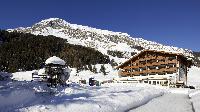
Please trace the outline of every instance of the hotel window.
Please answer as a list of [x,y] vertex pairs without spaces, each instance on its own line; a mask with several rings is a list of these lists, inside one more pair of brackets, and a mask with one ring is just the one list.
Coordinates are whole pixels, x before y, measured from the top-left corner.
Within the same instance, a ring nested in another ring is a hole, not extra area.
[[176,57],[172,56],[167,59],[170,60],[170,61],[176,59]]
[[153,85],[156,85],[156,81],[153,81]]

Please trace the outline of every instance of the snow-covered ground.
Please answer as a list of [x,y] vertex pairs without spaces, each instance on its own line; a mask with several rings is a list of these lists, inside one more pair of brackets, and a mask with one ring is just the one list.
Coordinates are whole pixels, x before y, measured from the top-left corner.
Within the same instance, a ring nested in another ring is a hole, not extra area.
[[[13,82],[9,81],[0,81],[0,112],[12,111],[33,112],[37,112],[41,111],[47,112],[51,112],[60,111],[58,112],[67,111],[78,112],[82,111],[87,112],[114,112],[135,111],[144,112],[148,111],[152,112],[159,111],[157,112],[168,111],[181,111],[181,112],[185,111],[189,112],[195,110],[196,112],[200,111],[200,90],[196,89],[191,91],[192,90],[182,88],[172,89],[161,87],[144,84],[126,83],[106,83],[99,86],[90,87],[88,84],[88,79],[93,76],[96,80],[103,81],[110,80],[117,77],[117,71],[113,69],[110,65],[104,65],[108,74],[104,76],[102,73],[97,73],[95,74],[87,70],[76,73],[76,68],[71,68],[72,70],[71,75],[69,81],[71,87],[62,87],[58,88],[56,93],[50,95],[50,93],[43,90],[51,91],[47,88],[45,83],[31,82],[32,78],[32,73],[39,70],[13,73],[13,78],[18,81]],[[198,78],[199,71],[200,69],[196,67],[192,67],[189,71],[188,78],[188,83],[191,85],[195,84],[196,88],[200,84]],[[85,79],[87,82],[87,84],[80,84],[76,83],[81,79]],[[96,65],[97,71],[99,71],[101,65]],[[176,110],[172,109],[176,107]]]
[[[166,90],[157,87],[153,87],[149,85],[137,84],[110,83],[105,84],[101,84],[101,86],[97,86],[91,87],[88,84],[88,79],[93,76],[96,80],[101,81],[111,80],[118,76],[117,71],[113,69],[110,65],[104,65],[108,74],[109,75],[104,75],[99,72],[95,74],[87,70],[82,71],[76,74],[76,68],[71,68],[72,70],[71,75],[69,81],[71,82],[70,87],[64,87],[58,88],[56,93],[52,95],[48,92],[44,92],[47,90],[49,91],[45,83],[31,82],[32,78],[32,73],[38,71],[38,70],[22,72],[17,72],[12,74],[14,79],[18,81],[13,82],[9,81],[0,81],[0,111],[4,112],[7,111],[18,111],[27,112],[31,111],[34,112],[43,111],[49,112],[49,111],[53,112],[57,111],[61,112],[66,110],[69,111],[78,112],[83,111],[87,112],[106,111],[110,112],[112,111],[121,112],[131,109],[129,108],[134,108],[144,104],[153,98],[161,96]],[[81,79],[87,81],[87,84],[80,84],[76,83]],[[100,69],[101,65],[96,65],[97,71],[101,70]]]
[[168,93],[158,98],[152,100],[148,103],[145,105],[135,109],[134,109],[129,112],[193,112],[192,110],[192,106],[190,101],[188,97],[188,95],[184,94],[178,94]]
[[[104,66],[106,70],[105,70],[107,74],[108,75],[103,75],[103,73],[99,72],[102,64],[98,64],[96,65],[95,66],[97,70],[97,73],[94,73],[89,70],[84,70],[77,73],[77,72],[76,68],[70,68],[71,71],[69,81],[72,82],[79,82],[79,80],[84,80],[89,81],[88,79],[92,77],[96,80],[100,81],[101,82],[107,80],[114,80],[112,79],[118,77],[118,71],[113,69],[111,65],[109,64],[105,64]],[[14,76],[11,78],[19,81],[31,81],[32,79],[32,73],[34,72],[38,72],[42,71],[42,69],[40,70],[26,71],[22,72],[18,72],[11,74]]]
[[198,88],[200,88],[200,68],[196,67],[197,66],[193,66],[189,69],[188,74],[188,85],[194,86]]
[[110,84],[104,84],[99,87],[92,87],[85,85],[81,86],[77,84],[71,84],[71,86],[66,88],[65,87],[58,89],[56,93],[52,95],[48,93],[35,93],[34,89],[38,89],[44,85],[38,83],[32,82],[24,82],[26,81],[21,82],[15,81],[17,82],[1,82],[0,95],[0,111],[2,112],[9,111],[36,112],[40,111],[45,112],[49,111],[54,112],[70,111],[77,112],[103,112],[101,111],[108,112],[123,112],[130,109],[130,108],[137,107],[144,104],[153,98],[163,95],[163,90],[158,88],[147,85],[135,84],[116,84],[118,83]]
[[190,91],[190,92],[189,96],[193,105],[194,111],[196,112],[200,112],[200,90],[194,90]]
[[88,82],[89,80],[88,79],[92,77],[96,80],[100,81],[100,82],[108,80],[112,80],[117,77],[118,77],[118,71],[113,69],[111,65],[109,64],[105,64],[104,66],[106,70],[105,70],[107,74],[108,75],[103,75],[103,73],[99,72],[102,64],[98,64],[94,66],[98,69],[97,70],[98,73],[94,73],[88,70],[84,70],[79,72],[80,73],[77,73],[75,68],[70,69],[72,70],[70,76],[69,81],[74,82],[78,82],[80,80],[86,80]]
[[12,79],[19,81],[31,81],[32,79],[32,73],[37,70],[33,70],[35,71],[31,71],[17,72],[13,73],[13,75]]

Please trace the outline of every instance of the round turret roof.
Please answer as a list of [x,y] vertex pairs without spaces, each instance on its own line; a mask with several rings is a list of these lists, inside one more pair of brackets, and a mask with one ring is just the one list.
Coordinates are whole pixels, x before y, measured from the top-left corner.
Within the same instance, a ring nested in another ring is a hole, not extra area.
[[54,56],[49,58],[45,61],[46,66],[48,64],[54,64],[61,65],[65,65],[66,62],[58,57]]

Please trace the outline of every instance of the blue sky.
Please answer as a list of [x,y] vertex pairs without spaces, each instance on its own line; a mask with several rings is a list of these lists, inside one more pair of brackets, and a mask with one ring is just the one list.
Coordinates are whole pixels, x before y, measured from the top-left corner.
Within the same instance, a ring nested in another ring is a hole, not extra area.
[[0,17],[0,29],[4,29],[30,26],[35,23],[47,18],[56,17],[64,19],[71,23],[90,26],[93,27],[115,31],[125,32],[129,34],[133,37],[140,37],[145,39],[155,41],[167,45],[171,45],[184,48],[190,49],[196,51],[200,51],[200,0],[1,0],[0,5],[1,10]]

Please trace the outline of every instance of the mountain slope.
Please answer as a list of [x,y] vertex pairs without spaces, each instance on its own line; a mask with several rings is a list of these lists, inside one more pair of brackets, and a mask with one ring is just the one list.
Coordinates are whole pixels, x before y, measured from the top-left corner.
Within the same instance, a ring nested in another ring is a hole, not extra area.
[[42,68],[46,59],[53,56],[57,56],[61,58],[66,61],[68,66],[73,67],[80,69],[83,69],[83,66],[87,65],[106,64],[110,62],[109,57],[104,55],[100,52],[92,48],[90,48],[78,45],[74,45],[67,43],[67,39],[58,38],[54,36],[47,36],[35,35],[27,33],[9,32],[0,30],[0,71],[7,72],[15,72],[19,70],[27,71],[28,70],[33,70],[37,69]]
[[[51,19],[42,20],[42,21],[35,24],[31,27],[24,28],[22,27],[14,29],[8,29],[8,31],[15,31],[27,33],[31,33],[37,35],[42,35],[46,36],[48,35],[52,35],[63,38],[68,40],[68,43],[73,44],[94,48],[103,53],[104,54],[109,55],[111,59],[113,59],[118,63],[119,63],[123,62],[126,58],[130,58],[133,54],[138,54],[141,50],[146,49],[157,50],[171,52],[182,53],[187,56],[193,56],[191,50],[184,49],[176,47],[170,46],[166,46],[152,41],[148,41],[141,38],[134,38],[129,35],[126,33],[107,31],[109,30],[102,30],[85,26],[80,25],[72,24],[69,23],[64,20],[57,18],[49,18]],[[108,54],[109,50],[111,52],[121,53],[122,57],[119,58],[115,57],[109,53]]]

